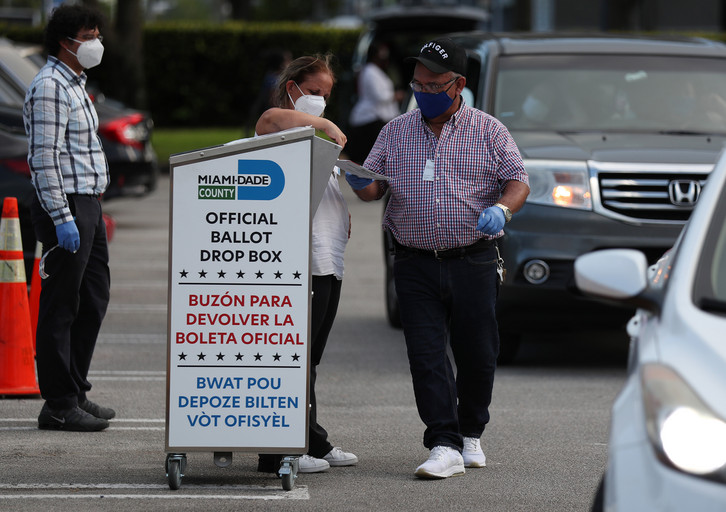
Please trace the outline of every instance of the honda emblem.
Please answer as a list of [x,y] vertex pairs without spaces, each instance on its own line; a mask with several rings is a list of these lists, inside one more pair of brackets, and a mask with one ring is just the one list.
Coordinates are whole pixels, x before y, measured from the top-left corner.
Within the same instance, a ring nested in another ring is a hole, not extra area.
[[669,182],[668,188],[669,196],[671,203],[677,206],[694,206],[701,192],[701,185],[699,181],[693,180],[674,180]]

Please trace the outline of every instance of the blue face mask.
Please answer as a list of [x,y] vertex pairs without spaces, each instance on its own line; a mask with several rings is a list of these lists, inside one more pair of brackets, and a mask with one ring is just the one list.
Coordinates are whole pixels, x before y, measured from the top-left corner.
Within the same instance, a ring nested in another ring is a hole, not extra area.
[[432,93],[416,92],[414,90],[414,95],[421,111],[424,117],[428,119],[432,119],[438,117],[449,109],[453,103],[454,99],[448,96],[447,91],[443,91],[436,94]]

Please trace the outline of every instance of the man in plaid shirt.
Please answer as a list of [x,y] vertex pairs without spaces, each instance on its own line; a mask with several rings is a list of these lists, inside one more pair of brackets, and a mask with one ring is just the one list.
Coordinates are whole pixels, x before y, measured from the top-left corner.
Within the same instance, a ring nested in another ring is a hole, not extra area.
[[[448,38],[426,42],[417,58],[411,86],[420,108],[393,119],[382,130],[363,166],[387,177],[388,181],[374,181],[347,173],[346,178],[361,200],[379,200],[389,189],[390,197],[382,224],[392,235],[395,248],[394,277],[419,415],[426,426],[423,442],[431,451],[429,459],[417,468],[414,474],[421,478],[442,478],[464,474],[466,467],[484,467],[486,460],[479,441],[488,420],[499,340],[494,308],[499,284],[497,238],[503,235],[504,224],[522,207],[529,192],[528,177],[518,150],[509,132],[498,120],[465,104],[460,94],[465,86],[466,51]],[[447,354],[447,341],[451,346],[457,369],[455,376]]]
[[42,280],[36,340],[39,387],[45,402],[38,417],[39,428],[76,431],[98,431],[107,428],[115,412],[87,400],[86,393],[92,388],[87,377],[97,337],[109,300],[110,279],[106,231],[99,200],[109,181],[108,166],[98,135],[98,115],[85,89],[86,77],[84,70],[100,63],[103,50],[99,33],[100,15],[80,5],[63,5],[54,10],[46,28],[45,39],[48,61],[35,78],[27,91],[24,108],[24,122],[29,141],[28,159],[36,195],[30,210],[36,235],[43,247]]

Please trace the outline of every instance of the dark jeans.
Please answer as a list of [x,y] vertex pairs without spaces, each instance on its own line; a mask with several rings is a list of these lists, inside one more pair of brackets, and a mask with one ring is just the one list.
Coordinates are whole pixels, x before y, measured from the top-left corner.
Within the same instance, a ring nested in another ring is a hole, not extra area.
[[[92,388],[87,377],[98,334],[109,302],[110,277],[106,231],[99,199],[91,196],[69,195],[68,200],[80,234],[80,249],[74,254],[57,246],[45,260],[45,271],[49,276],[41,282],[36,340],[36,360],[41,394],[51,409],[63,409],[73,407],[86,399],[86,393]],[[36,198],[31,208],[31,215],[37,239],[41,242],[43,254],[57,245],[56,231],[52,221]]]
[[[315,389],[317,373],[317,367],[321,361],[326,344],[336,316],[342,287],[342,282],[333,275],[326,276],[313,276],[312,282],[311,335],[310,386],[310,407],[308,437],[308,454],[317,458],[322,458],[334,448],[328,441],[328,433],[317,421],[317,407]],[[269,471],[276,471],[279,467],[280,455],[261,454],[259,457],[260,461],[260,467],[270,468]]]
[[[394,266],[394,276],[418,412],[426,426],[423,443],[429,450],[438,444],[462,450],[463,437],[480,437],[488,421],[499,342],[498,330],[495,315],[495,305],[498,286],[496,267],[497,256],[495,247],[491,247],[479,253],[458,258],[439,260],[433,256],[397,250]],[[447,344],[450,344],[456,365],[456,376],[447,353]]]

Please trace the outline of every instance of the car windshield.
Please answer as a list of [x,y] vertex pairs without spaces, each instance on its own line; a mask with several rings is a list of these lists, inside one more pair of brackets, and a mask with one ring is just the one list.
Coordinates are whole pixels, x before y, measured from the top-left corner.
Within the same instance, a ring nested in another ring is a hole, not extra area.
[[700,260],[694,290],[694,302],[703,309],[726,314],[726,202],[720,200],[711,219],[710,225]]
[[613,55],[529,55],[502,57],[496,85],[493,115],[501,120],[511,130],[601,131],[695,132],[726,133],[726,60],[694,57]]

